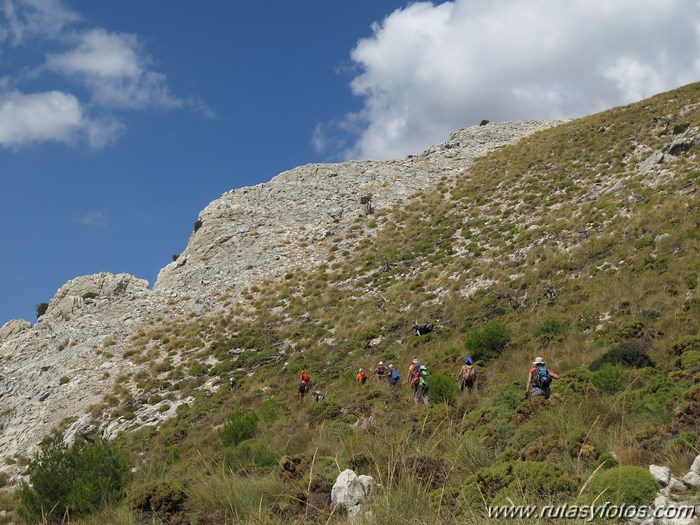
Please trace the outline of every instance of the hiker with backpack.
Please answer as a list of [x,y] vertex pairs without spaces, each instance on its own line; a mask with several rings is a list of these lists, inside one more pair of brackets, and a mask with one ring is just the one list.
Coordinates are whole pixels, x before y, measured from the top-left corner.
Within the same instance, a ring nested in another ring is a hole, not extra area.
[[416,371],[420,368],[419,361],[415,357],[408,369],[407,380],[407,384],[412,384],[412,380],[414,375],[414,371]]
[[417,373],[418,377],[419,395],[425,405],[429,404],[428,390],[429,390],[428,380],[429,374],[426,366],[420,365],[419,369]]
[[542,357],[536,357],[533,363],[534,367],[530,368],[524,398],[544,396],[545,399],[549,399],[550,395],[550,387],[552,379],[559,379],[558,375],[548,369],[544,360]]
[[303,370],[302,370],[299,377],[298,394],[298,401],[302,401],[305,394],[309,392],[310,386],[310,376]]
[[383,361],[380,361],[376,367],[375,366],[374,372],[375,382],[379,382],[387,378],[388,372],[387,374],[387,369]]
[[419,363],[415,362],[412,366],[412,370],[410,380],[412,395],[415,404],[419,404],[421,397],[422,390],[421,373],[425,367],[421,366]]
[[397,370],[392,363],[390,364],[388,370],[389,372],[387,377],[387,381],[389,385],[389,391],[391,395],[396,396],[397,394],[396,386],[400,380],[400,376]]
[[471,357],[466,357],[465,362],[460,369],[458,376],[460,381],[461,393],[467,388],[470,392],[475,384],[476,378],[476,371],[474,367],[473,361]]
[[358,373],[356,377],[357,382],[364,385],[367,382],[368,378],[367,374],[362,370],[364,369],[360,368],[359,369]]

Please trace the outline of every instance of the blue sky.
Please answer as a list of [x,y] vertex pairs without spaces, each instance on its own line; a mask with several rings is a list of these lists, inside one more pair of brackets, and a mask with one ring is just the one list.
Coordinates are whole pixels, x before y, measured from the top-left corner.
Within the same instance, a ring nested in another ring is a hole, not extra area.
[[73,278],[102,271],[130,273],[153,283],[159,270],[184,248],[200,209],[229,189],[263,182],[297,165],[361,158],[399,158],[445,140],[451,130],[476,124],[484,117],[493,121],[577,116],[640,99],[698,79],[700,8],[695,1],[623,0],[452,1],[443,3],[361,0],[349,2],[269,0],[186,2],[182,0],[0,0],[0,218],[2,225],[0,268],[0,325],[15,317],[35,321],[35,305],[49,301],[61,285]]

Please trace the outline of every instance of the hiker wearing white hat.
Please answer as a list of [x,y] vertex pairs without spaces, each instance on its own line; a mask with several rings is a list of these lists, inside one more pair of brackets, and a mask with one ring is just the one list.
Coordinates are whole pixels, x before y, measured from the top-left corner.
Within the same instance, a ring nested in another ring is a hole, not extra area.
[[379,361],[378,365],[375,367],[374,372],[375,381],[378,382],[382,380],[387,379],[386,378],[388,374],[387,368],[384,363],[383,361]]
[[542,357],[536,357],[532,364],[534,365],[529,371],[527,383],[525,391],[525,398],[543,396],[547,399],[551,396],[550,387],[552,379],[559,379],[558,375],[548,369],[544,360]]

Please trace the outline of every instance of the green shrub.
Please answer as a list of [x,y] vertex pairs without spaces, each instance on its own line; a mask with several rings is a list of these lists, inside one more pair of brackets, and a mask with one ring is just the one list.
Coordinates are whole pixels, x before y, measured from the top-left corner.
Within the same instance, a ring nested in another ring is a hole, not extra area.
[[654,366],[653,362],[646,353],[646,348],[644,344],[636,341],[631,341],[619,345],[610,350],[591,363],[590,368],[592,371],[596,371],[606,364],[618,364],[629,367],[638,368],[643,368],[649,366]]
[[483,502],[497,504],[507,504],[509,500],[518,501],[529,498],[533,500],[549,500],[558,499],[563,500],[577,490],[578,483],[559,463],[525,461],[502,463],[483,468],[466,480],[459,498],[463,507],[483,506]]
[[594,386],[608,393],[614,393],[620,391],[625,383],[626,379],[626,375],[620,364],[614,364],[606,363],[599,369],[592,373],[591,380]]
[[594,477],[589,486],[587,492],[591,500],[598,498],[598,501],[609,501],[614,504],[640,505],[648,505],[652,503],[658,489],[657,483],[647,469],[633,466],[621,466],[606,470],[602,470]]
[[178,512],[182,509],[188,498],[186,493],[183,487],[177,483],[171,481],[159,480],[160,481],[149,482],[132,489],[129,501],[131,507],[143,513],[150,514],[172,515]]
[[429,387],[429,393],[430,401],[434,403],[441,403],[446,402],[451,405],[457,398],[460,392],[456,378],[438,372],[430,376],[428,381]]
[[700,371],[700,351],[696,350],[688,350],[681,355],[680,359],[680,363],[681,369],[689,372],[694,373]]
[[66,514],[74,517],[86,514],[98,508],[101,504],[120,498],[130,470],[127,459],[102,441],[91,443],[80,439],[70,450],[64,444],[60,434],[44,440],[36,457],[30,461],[27,470],[31,484],[22,483],[20,491],[20,513],[25,520],[35,523],[61,521]]
[[566,334],[568,330],[567,324],[555,318],[546,318],[534,327],[534,336],[545,341],[549,341],[563,338]]
[[255,432],[257,424],[257,415],[253,412],[246,412],[241,409],[236,409],[229,417],[223,428],[220,430],[219,435],[224,445],[237,445],[243,441],[252,438]]
[[669,422],[674,418],[673,409],[692,384],[692,380],[671,379],[668,375],[659,374],[657,370],[649,370],[643,386],[630,392],[628,401],[630,412],[652,418],[656,422]]
[[49,305],[48,303],[40,303],[35,306],[36,318],[38,319],[43,315],[44,315]]
[[680,123],[673,126],[673,133],[674,135],[683,133],[690,127],[690,123]]
[[685,352],[689,350],[695,350],[700,351],[700,336],[686,336],[674,342],[670,350],[672,354],[679,356]]
[[314,403],[309,410],[309,415],[317,417],[321,419],[333,419],[337,417],[341,412],[340,407],[336,403],[329,401],[323,401],[319,403]]
[[70,377],[66,376],[61,376],[59,379],[59,385],[63,385],[69,383],[70,381]]
[[510,330],[496,321],[488,324],[483,328],[479,330],[474,330],[469,333],[465,341],[464,346],[468,353],[476,360],[481,360],[495,358],[499,356],[510,340]]

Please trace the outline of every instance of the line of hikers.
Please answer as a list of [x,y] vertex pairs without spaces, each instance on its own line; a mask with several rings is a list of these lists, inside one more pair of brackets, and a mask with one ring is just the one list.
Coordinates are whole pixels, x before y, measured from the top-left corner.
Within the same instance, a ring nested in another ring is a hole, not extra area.
[[[524,399],[542,396],[548,400],[551,394],[550,387],[552,379],[558,379],[559,375],[549,370],[543,358],[536,357],[529,370]],[[414,402],[418,404],[422,401],[425,405],[429,404],[429,374],[426,366],[420,364],[418,359],[414,358],[408,369],[406,382],[410,385]],[[393,364],[386,365],[381,360],[374,370],[374,377],[376,382],[387,381],[391,396],[398,396],[397,387],[400,380],[400,374]],[[461,393],[465,390],[471,392],[476,383],[477,374],[472,357],[467,357],[458,374]],[[298,400],[303,400],[304,396],[309,392],[311,379],[306,371],[302,370],[299,377],[298,394]],[[364,385],[369,381],[369,375],[360,367],[355,379],[358,383]],[[318,402],[323,401],[324,395],[317,389],[314,393],[314,400]]]

